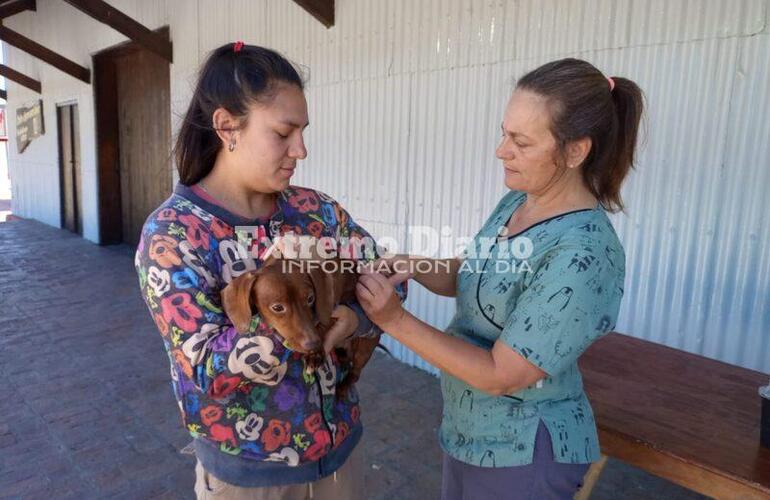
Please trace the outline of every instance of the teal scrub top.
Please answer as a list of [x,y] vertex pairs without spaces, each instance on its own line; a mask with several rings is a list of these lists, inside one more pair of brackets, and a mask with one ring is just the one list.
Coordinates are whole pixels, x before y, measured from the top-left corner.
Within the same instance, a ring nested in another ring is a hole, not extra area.
[[505,195],[468,247],[457,277],[456,313],[446,332],[488,350],[499,340],[548,374],[536,384],[509,395],[493,396],[474,388],[445,372],[440,373],[444,404],[439,439],[444,451],[461,462],[483,467],[504,467],[531,464],[538,424],[542,420],[551,435],[555,460],[561,463],[588,463],[598,460],[600,453],[594,416],[584,391],[576,359],[590,344],[614,329],[623,293],[625,257],[623,248],[604,210],[600,208],[574,211],[538,223],[517,234],[498,239],[499,231],[505,227],[515,209],[526,200],[525,193],[512,191]]

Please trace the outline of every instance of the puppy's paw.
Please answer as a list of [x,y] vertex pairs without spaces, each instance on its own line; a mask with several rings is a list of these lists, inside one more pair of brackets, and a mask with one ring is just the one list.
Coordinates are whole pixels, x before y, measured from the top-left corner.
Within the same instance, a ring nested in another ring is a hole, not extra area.
[[348,373],[336,387],[335,394],[336,392],[336,400],[341,401],[345,400],[354,384],[359,380],[359,374],[353,372]]
[[312,372],[324,364],[325,360],[325,356],[323,351],[317,351],[307,354],[305,357],[305,369],[306,373]]
[[336,401],[340,402],[346,400],[352,384],[348,376],[336,387],[335,393]]

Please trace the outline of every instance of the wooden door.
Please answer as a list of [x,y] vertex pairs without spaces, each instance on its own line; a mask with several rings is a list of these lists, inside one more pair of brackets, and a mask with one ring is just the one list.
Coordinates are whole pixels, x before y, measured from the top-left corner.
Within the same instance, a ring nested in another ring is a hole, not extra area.
[[[148,215],[170,195],[172,190],[169,62],[133,42],[128,43],[100,52],[94,56],[94,77],[96,110],[99,200],[100,242],[104,244],[125,243],[138,244],[141,228]],[[168,28],[163,28],[159,32],[168,38]]]
[[119,163],[124,243],[138,244],[141,228],[148,215],[169,196],[171,189],[170,154],[170,119],[169,64],[160,57],[146,50],[138,50],[116,59],[119,135]]
[[57,124],[59,144],[61,218],[61,227],[78,234],[82,235],[82,219],[81,198],[82,200],[78,112],[76,103],[57,107]]

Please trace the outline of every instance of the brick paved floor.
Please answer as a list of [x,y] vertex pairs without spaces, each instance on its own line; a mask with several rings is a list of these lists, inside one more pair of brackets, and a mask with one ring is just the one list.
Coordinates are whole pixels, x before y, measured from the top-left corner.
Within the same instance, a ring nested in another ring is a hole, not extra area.
[[[168,362],[161,341],[139,295],[132,262],[134,252],[126,246],[100,247],[69,233],[28,219],[0,224],[0,441],[0,498],[126,498],[192,498],[193,458],[178,452],[191,441],[181,425],[169,383]],[[435,435],[440,415],[441,398],[436,378],[379,354],[367,368],[359,387],[362,394],[367,497],[371,499],[437,499],[440,483],[440,454]],[[636,469],[611,461],[594,493],[598,499],[687,499],[700,497]]]

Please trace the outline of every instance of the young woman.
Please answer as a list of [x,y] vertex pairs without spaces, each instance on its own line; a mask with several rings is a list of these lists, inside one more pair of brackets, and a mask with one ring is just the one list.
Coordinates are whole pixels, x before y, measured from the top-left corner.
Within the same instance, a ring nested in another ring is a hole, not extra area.
[[[307,156],[302,134],[309,121],[302,80],[291,63],[272,50],[238,42],[215,49],[201,68],[196,89],[181,127],[175,149],[180,181],[171,197],[147,218],[135,256],[141,291],[162,336],[169,356],[174,390],[185,426],[194,438],[197,459],[195,491],[199,498],[311,498],[361,499],[363,473],[356,447],[363,431],[355,388],[338,402],[334,390],[342,375],[336,356],[329,354],[323,367],[307,372],[303,355],[288,349],[275,331],[255,315],[248,333],[238,332],[222,310],[221,291],[233,279],[260,266],[262,253],[275,237],[287,233],[333,238],[342,246],[348,238],[367,238],[367,234],[336,201],[320,191],[289,185],[299,161]],[[335,308],[337,321],[327,337],[327,352],[338,339],[378,332],[355,302]]]
[[[444,451],[442,499],[573,498],[590,463],[600,456],[596,427],[577,365],[577,359],[592,342],[614,328],[623,292],[625,253],[604,210],[621,210],[620,186],[632,165],[642,106],[642,92],[630,79],[608,78],[586,61],[566,59],[544,65],[520,79],[505,110],[497,156],[503,163],[507,192],[466,250],[466,259],[431,260],[401,255],[387,260],[392,276],[369,273],[359,280],[357,295],[370,319],[442,371],[443,415],[439,440]],[[424,323],[403,309],[393,287],[411,277],[435,293],[456,298],[456,314],[444,333]]]

